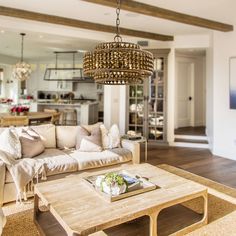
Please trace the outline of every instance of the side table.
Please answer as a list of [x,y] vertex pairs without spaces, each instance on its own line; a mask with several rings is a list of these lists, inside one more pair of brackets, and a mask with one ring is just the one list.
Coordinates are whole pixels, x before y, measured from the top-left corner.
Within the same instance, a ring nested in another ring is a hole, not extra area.
[[[147,144],[147,138],[142,136],[140,139],[132,140],[133,139],[128,139],[128,140],[139,143],[144,143],[145,145],[145,161],[146,163],[148,158],[147,153],[147,147],[148,149]],[[127,139],[124,135],[123,139]]]

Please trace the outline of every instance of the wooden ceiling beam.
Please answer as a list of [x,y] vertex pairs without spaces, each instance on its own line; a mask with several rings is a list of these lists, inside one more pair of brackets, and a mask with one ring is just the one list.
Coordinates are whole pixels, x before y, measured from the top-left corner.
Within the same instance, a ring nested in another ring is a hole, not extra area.
[[[164,19],[173,21],[190,25],[197,26],[214,30],[226,32],[233,31],[233,25],[231,25],[211,20],[199,17],[181,13],[166,9],[154,6],[139,2],[131,0],[121,0],[121,9],[145,15]],[[117,7],[117,4],[115,0],[83,0],[83,1],[102,5],[115,8]]]
[[[59,16],[44,14],[36,12],[29,11],[1,6],[0,7],[0,15],[5,16],[19,18],[29,20],[42,22],[73,27],[78,28],[103,32],[110,33],[114,33],[114,35],[116,31],[116,27],[108,25],[106,25],[90,22],[83,21],[75,19],[67,18]],[[154,33],[124,28],[120,28],[120,31],[122,35],[144,38],[155,40],[166,41],[173,41],[174,37],[173,36]]]

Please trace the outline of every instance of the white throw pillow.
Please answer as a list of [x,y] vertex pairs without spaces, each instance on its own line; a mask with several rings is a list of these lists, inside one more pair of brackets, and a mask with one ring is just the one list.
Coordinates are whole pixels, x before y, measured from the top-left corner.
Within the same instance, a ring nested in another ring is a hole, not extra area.
[[0,150],[7,153],[8,154],[12,156],[16,159],[20,159],[22,157],[21,150],[21,145],[18,134],[14,128],[6,128],[0,135]]
[[120,146],[120,142],[121,142],[120,138],[120,134],[118,126],[115,124],[113,124],[109,130],[109,132],[104,125],[101,125],[100,127],[102,135],[102,140],[104,150],[105,149],[119,148]]
[[46,148],[56,148],[56,132],[55,125],[49,124],[45,124],[47,125],[31,126],[31,128],[40,135],[40,137],[42,140],[45,147]]
[[77,150],[84,152],[101,152],[102,150],[102,141],[101,130],[99,126],[97,126],[92,130],[91,135],[83,137],[79,145],[79,149]]

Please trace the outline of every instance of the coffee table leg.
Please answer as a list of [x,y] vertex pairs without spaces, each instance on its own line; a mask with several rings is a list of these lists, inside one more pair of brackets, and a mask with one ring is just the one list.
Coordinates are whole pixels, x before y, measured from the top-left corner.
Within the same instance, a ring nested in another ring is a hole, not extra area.
[[35,194],[34,197],[34,219],[36,219],[37,215],[39,212],[39,198],[37,194]]
[[157,220],[159,212],[156,212],[152,213],[150,216],[149,214],[150,220],[150,230],[149,232],[150,236],[157,236]]

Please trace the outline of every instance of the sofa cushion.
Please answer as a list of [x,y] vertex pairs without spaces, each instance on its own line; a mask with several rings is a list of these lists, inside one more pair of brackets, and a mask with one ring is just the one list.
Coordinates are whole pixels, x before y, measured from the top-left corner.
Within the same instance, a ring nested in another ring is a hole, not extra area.
[[78,131],[78,127],[80,126],[56,126],[56,135],[57,147],[62,149],[65,148],[75,148],[76,144],[76,139]]
[[38,133],[37,133],[33,130],[30,128],[25,128],[27,129],[22,129],[22,132],[20,136],[19,137],[21,144],[22,157],[25,158],[31,158],[36,156],[44,152],[45,148],[43,142]]
[[63,173],[73,172],[78,170],[78,162],[70,156],[68,155],[64,152],[58,149],[45,149],[45,152],[44,152],[36,157],[34,158],[37,159],[43,159],[45,163],[46,172],[47,176],[54,175],[58,174]]
[[32,126],[30,127],[38,133],[43,141],[45,148],[56,148],[56,133],[55,126],[51,124],[45,124],[47,125]]
[[132,154],[129,150],[122,148],[116,148],[118,149],[109,150],[105,150],[101,152],[81,152],[77,150],[71,151],[67,150],[63,151],[65,152],[78,161],[78,168],[79,170],[90,169],[99,167],[112,165],[130,161],[131,159],[132,161]]

